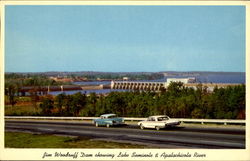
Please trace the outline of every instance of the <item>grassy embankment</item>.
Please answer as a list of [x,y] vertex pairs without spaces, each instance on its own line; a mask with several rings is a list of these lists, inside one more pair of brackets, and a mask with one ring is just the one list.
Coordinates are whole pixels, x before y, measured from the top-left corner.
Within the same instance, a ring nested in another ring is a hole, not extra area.
[[33,116],[31,115],[35,116],[40,114],[41,112],[41,110],[39,106],[38,105],[36,109],[32,104],[26,103],[28,104],[18,104],[12,107],[11,105],[5,105],[5,115],[8,116]]
[[8,148],[146,148],[146,146],[133,144],[125,143],[119,143],[107,141],[93,140],[90,139],[92,138],[84,137],[75,137],[59,136],[43,134],[32,134],[28,133],[10,132],[5,132],[5,147]]

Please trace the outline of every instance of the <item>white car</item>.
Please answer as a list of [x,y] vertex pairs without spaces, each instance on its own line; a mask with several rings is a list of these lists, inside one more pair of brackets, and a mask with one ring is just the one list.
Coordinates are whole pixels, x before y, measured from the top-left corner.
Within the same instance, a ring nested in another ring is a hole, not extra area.
[[180,121],[172,119],[169,117],[165,115],[159,115],[157,116],[152,116],[148,117],[148,119],[147,120],[138,122],[138,126],[139,125],[141,129],[148,128],[155,128],[157,130],[161,130],[159,129],[163,128],[179,125],[180,123]]

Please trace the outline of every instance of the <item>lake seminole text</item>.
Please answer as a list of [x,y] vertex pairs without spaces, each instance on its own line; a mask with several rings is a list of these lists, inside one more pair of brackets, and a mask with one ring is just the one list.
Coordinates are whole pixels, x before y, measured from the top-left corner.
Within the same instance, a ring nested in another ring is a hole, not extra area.
[[168,152],[158,153],[153,153],[151,152],[147,153],[131,152],[133,153],[121,152],[117,155],[112,153],[100,153],[102,152],[94,153],[89,153],[89,154],[82,152],[64,152],[66,153],[58,152],[52,153],[44,152],[42,159],[43,157],[43,159],[51,157],[57,157],[68,158],[77,159],[78,157],[81,158],[88,158],[92,157],[97,158],[107,158],[111,159],[118,158],[130,158],[128,157],[135,158],[140,158],[138,157],[145,158],[165,158],[163,159],[172,158],[183,158],[198,157],[202,158],[206,157],[206,154],[196,153],[198,152],[192,153],[194,154],[187,152],[188,153],[174,152],[176,153],[172,152],[166,153]]

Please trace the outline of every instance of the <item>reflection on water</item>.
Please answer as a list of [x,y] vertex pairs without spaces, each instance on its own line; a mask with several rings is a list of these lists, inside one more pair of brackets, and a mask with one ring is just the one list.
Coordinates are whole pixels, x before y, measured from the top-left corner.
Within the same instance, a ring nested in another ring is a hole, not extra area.
[[123,92],[128,91],[130,90],[118,89],[104,89],[100,90],[80,90],[64,91],[52,91],[47,94],[56,95],[63,93],[68,94],[66,95],[70,95],[80,92],[84,94],[96,93],[97,94],[104,94],[112,92]]

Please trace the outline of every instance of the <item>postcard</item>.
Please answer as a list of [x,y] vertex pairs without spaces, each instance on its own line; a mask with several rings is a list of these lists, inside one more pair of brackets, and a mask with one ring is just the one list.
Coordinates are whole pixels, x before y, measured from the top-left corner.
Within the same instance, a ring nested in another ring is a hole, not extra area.
[[90,1],[1,1],[1,7],[1,142],[0,160],[7,160],[193,160],[250,160],[249,141],[249,113],[248,106],[249,90],[248,86],[249,78],[249,26],[249,2],[240,1]]

